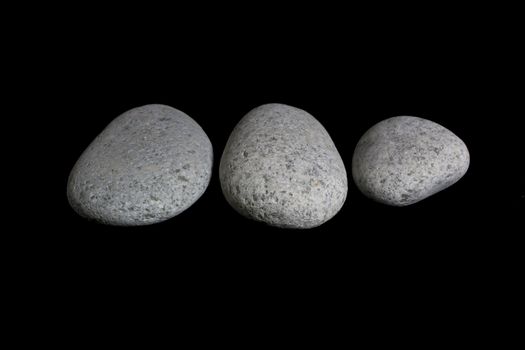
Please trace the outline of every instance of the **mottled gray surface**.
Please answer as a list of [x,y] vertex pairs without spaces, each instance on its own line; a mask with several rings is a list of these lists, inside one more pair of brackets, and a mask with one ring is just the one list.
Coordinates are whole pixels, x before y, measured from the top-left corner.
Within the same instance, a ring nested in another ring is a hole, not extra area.
[[228,141],[221,159],[220,168],[220,179],[223,192],[228,202],[242,215],[275,226],[289,228],[311,228],[322,224],[334,216],[341,208],[345,200],[347,192],[347,176],[343,162],[333,142],[324,127],[313,117],[303,110],[280,104],[266,104],[252,110],[240,121],[233,131]]
[[80,157],[70,174],[67,190],[68,198],[71,205],[80,215],[111,225],[144,225],[160,222],[179,214],[193,204],[204,192],[210,181],[213,159],[212,146],[206,134],[194,120],[182,112],[171,107],[163,105],[147,105],[130,110],[114,120],[97,136]]
[[450,186],[459,180],[467,171],[469,164],[469,153],[463,141],[450,131],[437,123],[417,117],[401,116],[387,119],[380,122],[371,128],[362,136],[357,145],[353,155],[352,170],[354,180],[357,186],[366,196],[383,203],[396,206],[403,206],[415,203]]

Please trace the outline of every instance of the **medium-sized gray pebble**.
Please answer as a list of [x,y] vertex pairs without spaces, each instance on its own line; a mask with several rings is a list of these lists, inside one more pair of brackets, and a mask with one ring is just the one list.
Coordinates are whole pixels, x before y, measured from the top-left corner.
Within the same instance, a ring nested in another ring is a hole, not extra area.
[[221,159],[219,174],[223,192],[227,200],[238,212],[247,217],[274,226],[288,228],[309,228],[321,225],[332,217],[341,209],[347,195],[347,176],[343,162],[329,134],[315,118],[303,110],[282,104],[266,104],[253,109],[235,127],[228,141]]
[[360,139],[354,152],[352,164],[352,172],[355,183],[362,193],[379,202],[396,206],[405,206],[415,203],[440,191],[450,186],[459,180],[466,172],[469,166],[469,153],[466,146],[462,140],[446,128],[432,121],[416,117],[400,116],[384,120],[371,127]]

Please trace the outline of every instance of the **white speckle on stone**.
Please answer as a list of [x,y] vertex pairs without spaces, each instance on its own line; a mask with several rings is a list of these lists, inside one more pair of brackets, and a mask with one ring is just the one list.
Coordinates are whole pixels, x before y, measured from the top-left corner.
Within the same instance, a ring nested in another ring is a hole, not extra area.
[[113,120],[95,139],[82,154],[70,173],[67,189],[68,199],[74,210],[83,216],[107,224],[128,226],[152,224],[166,220],[177,215],[192,205],[205,192],[211,177],[213,155],[212,146],[206,134],[196,122],[183,112],[165,105],[146,105],[128,111]]
[[469,166],[469,153],[463,141],[449,130],[434,122],[422,118],[406,116],[387,118],[372,127],[362,136],[357,145],[353,155],[352,170],[354,181],[363,194],[379,202],[395,206],[405,206],[415,203],[440,191],[450,186],[459,180],[466,172]]
[[266,104],[252,110],[240,121],[233,131],[228,141],[221,159],[219,174],[223,192],[227,200],[238,212],[247,217],[274,226],[288,228],[309,228],[321,225],[335,215],[341,208],[346,198],[347,190],[347,174],[342,160],[333,142],[324,127],[312,116],[303,110],[282,104]]

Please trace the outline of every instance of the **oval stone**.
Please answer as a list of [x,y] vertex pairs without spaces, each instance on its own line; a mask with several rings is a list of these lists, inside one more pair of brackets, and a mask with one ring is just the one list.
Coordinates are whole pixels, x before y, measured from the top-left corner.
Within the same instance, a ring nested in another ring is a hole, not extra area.
[[282,104],[266,104],[251,110],[235,127],[228,141],[221,159],[219,172],[222,189],[227,200],[233,208],[246,217],[274,226],[286,228],[309,228],[321,225],[335,215],[341,208],[346,198],[347,190],[347,174],[342,160],[329,134],[315,118],[303,110]]
[[177,215],[189,207],[203,194],[209,183],[211,176],[213,158],[212,145],[202,128],[191,118],[183,112],[165,105],[153,104],[132,109],[117,117],[97,136],[80,157],[70,173],[67,189],[68,199],[74,210],[83,216],[106,224],[127,226],[152,224],[166,220]]
[[354,181],[363,194],[381,203],[396,206],[406,206],[417,202],[450,186],[459,180],[466,172],[469,166],[469,153],[466,146],[462,140],[446,128],[432,121],[416,117],[400,116],[384,120],[371,127],[359,140],[353,155],[352,170]]

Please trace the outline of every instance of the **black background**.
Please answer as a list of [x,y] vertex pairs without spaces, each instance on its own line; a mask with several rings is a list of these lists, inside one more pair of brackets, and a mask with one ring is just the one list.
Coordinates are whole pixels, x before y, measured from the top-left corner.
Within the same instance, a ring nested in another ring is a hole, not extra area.
[[[489,286],[512,283],[505,279],[509,269],[523,259],[513,250],[520,231],[518,220],[524,201],[521,142],[518,137],[521,117],[513,106],[520,93],[518,72],[511,67],[519,49],[511,35],[516,32],[515,21],[489,9],[460,9],[386,8],[379,9],[278,7],[261,5],[253,8],[207,8],[187,16],[186,12],[135,9],[134,15],[117,11],[80,19],[72,15],[50,31],[34,33],[42,45],[34,49],[46,58],[33,62],[38,78],[32,89],[46,92],[41,105],[52,117],[45,121],[52,131],[43,145],[58,156],[43,161],[44,167],[52,168],[51,193],[44,203],[52,211],[37,223],[52,231],[31,242],[46,248],[45,261],[54,261],[58,270],[70,268],[67,279],[77,288],[88,288],[77,275],[105,286],[124,285],[159,291],[184,293],[183,301],[193,295],[209,309],[224,307],[223,293],[258,308],[272,308],[271,299],[287,303],[302,315],[312,311],[304,305],[303,294],[320,294],[326,308],[360,311],[365,323],[378,312],[390,323],[408,311],[416,319],[430,314],[482,316],[493,306],[478,307]],[[112,227],[90,222],[77,215],[66,202],[67,175],[84,149],[111,120],[131,108],[153,103],[170,105],[185,112],[199,123],[212,141],[215,159],[212,180],[205,194],[186,211],[166,222],[144,227]],[[318,228],[307,230],[281,230],[245,218],[235,212],[222,197],[217,170],[223,149],[233,127],[252,108],[275,101],[307,110],[326,127],[341,154],[349,176],[349,189],[345,205],[335,217]],[[423,116],[444,126],[464,140],[472,156],[468,173],[455,185],[410,207],[396,208],[375,203],[361,195],[351,179],[351,160],[355,145],[365,131],[380,120],[399,115]]]

